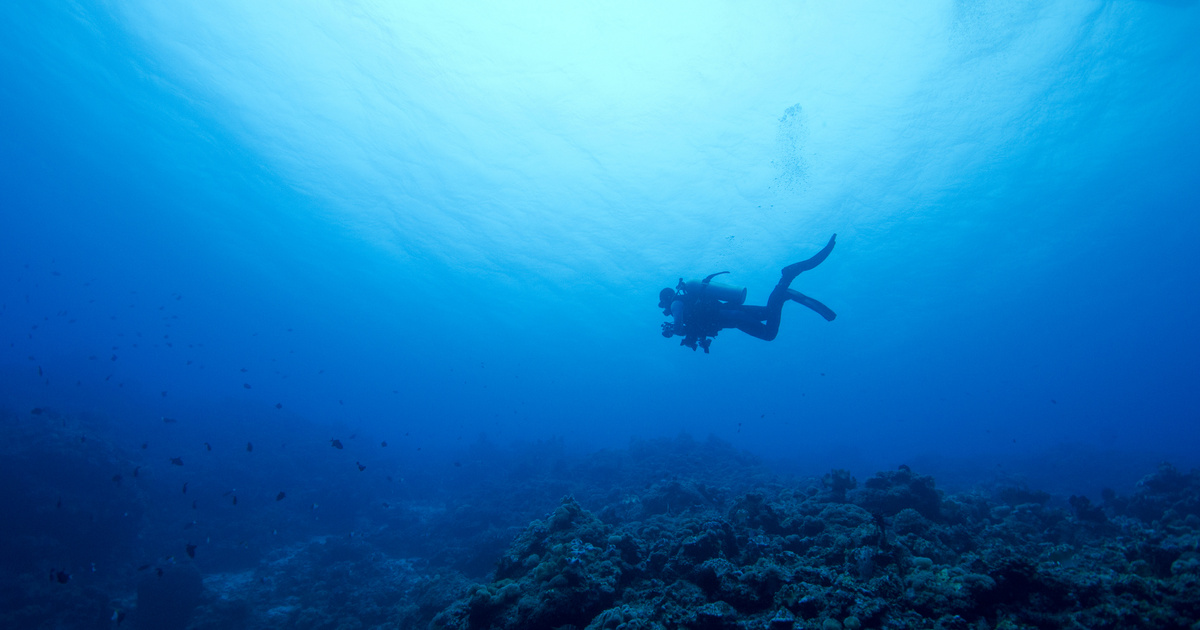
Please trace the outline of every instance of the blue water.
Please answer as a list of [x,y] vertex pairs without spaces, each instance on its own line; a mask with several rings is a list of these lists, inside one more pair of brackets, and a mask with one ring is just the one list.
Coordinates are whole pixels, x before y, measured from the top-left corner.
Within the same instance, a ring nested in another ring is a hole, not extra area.
[[[818,474],[834,465],[869,472],[915,459],[946,470],[1010,468],[1084,477],[1130,462],[1199,463],[1200,118],[1200,9],[1195,2],[1031,2],[628,4],[580,8],[552,3],[404,6],[370,3],[129,2],[3,3],[0,42],[0,213],[0,405],[22,415],[35,406],[92,418],[96,432],[134,445],[169,416],[198,436],[285,441],[291,425],[391,440],[391,458],[454,456],[473,442],[508,444],[557,438],[580,452],[623,447],[632,438],[709,434],[796,471]],[[792,285],[839,313],[832,324],[792,303],[773,343],[725,330],[705,356],[660,337],[659,289],[721,270],[761,305],[783,266],[814,254],[834,232],[839,240],[830,258]]]

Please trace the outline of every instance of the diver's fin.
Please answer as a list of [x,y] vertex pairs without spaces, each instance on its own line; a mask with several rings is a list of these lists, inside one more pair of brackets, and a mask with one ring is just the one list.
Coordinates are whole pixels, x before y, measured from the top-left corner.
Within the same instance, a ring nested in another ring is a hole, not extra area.
[[807,260],[791,264],[783,268],[781,272],[782,278],[787,284],[802,272],[814,268],[826,259],[835,245],[836,233],[830,239],[825,247],[815,255]]
[[828,321],[833,321],[836,317],[836,313],[820,302],[797,291],[788,288],[788,298],[815,311]]

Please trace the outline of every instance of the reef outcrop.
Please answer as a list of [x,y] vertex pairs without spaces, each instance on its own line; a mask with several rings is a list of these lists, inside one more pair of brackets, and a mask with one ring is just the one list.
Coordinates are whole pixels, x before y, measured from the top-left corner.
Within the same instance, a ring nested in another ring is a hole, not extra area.
[[1192,628],[1200,613],[1200,517],[1196,514],[1198,479],[1166,466],[1143,480],[1135,494],[1126,498],[1107,491],[1102,505],[1075,497],[1057,506],[1047,494],[1012,486],[945,496],[931,479],[906,467],[878,474],[859,485],[844,471],[833,471],[820,482],[742,494],[718,508],[696,494],[683,511],[669,514],[655,509],[630,519],[602,522],[568,496],[550,515],[527,526],[499,561],[493,581],[476,586],[434,618],[431,627],[443,630],[585,628],[589,630],[812,628],[827,630],[869,628]]

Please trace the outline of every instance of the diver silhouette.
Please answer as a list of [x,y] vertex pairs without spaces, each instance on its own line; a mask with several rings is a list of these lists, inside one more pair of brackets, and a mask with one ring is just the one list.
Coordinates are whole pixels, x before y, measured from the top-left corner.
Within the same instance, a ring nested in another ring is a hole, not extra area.
[[682,336],[681,345],[696,350],[698,346],[708,353],[712,339],[721,329],[734,328],[760,339],[771,341],[777,336],[784,302],[791,300],[810,308],[829,321],[833,321],[837,314],[820,302],[789,288],[793,280],[802,272],[812,269],[825,260],[835,246],[835,233],[823,249],[811,258],[783,267],[779,281],[772,291],[765,306],[745,305],[746,289],[713,283],[712,278],[729,272],[725,271],[712,274],[702,280],[680,280],[675,289],[665,288],[661,290],[659,305],[665,315],[672,316],[674,321],[662,323],[662,335],[667,338]]

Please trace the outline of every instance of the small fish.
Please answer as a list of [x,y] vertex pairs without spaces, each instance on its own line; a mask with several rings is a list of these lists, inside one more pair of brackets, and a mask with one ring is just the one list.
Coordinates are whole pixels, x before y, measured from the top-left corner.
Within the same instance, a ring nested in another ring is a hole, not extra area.
[[43,370],[41,366],[38,366],[38,373],[39,377],[42,377],[43,375]]
[[197,500],[195,500],[192,502],[192,506],[191,506],[193,510],[197,509]]
[[275,408],[278,409],[282,409],[282,404],[280,403],[276,403]]
[[141,466],[136,466],[134,470],[133,471],[132,476],[136,478],[137,477],[139,476],[139,473]]
[[165,423],[176,423],[177,421],[176,419],[168,417],[162,417],[162,421]]
[[144,571],[148,569],[153,565],[150,564],[146,564],[139,566],[136,571]]
[[60,584],[65,584],[69,582],[71,576],[63,570],[57,570],[51,569],[50,576],[51,581],[55,581]]
[[241,373],[245,373],[249,371],[245,368],[241,368],[240,371]]
[[252,388],[250,384],[248,383],[243,383],[243,388],[246,389],[250,389]]
[[162,568],[160,567],[159,567],[155,569],[157,577],[161,578],[162,577],[164,572]]
[[80,442],[82,443],[86,442],[86,436],[82,435],[80,437]]
[[59,498],[56,503],[56,508],[62,509],[62,502],[61,498]]
[[286,495],[284,491],[280,491],[277,495],[275,499],[276,501],[280,501],[284,499]]
[[232,490],[227,491],[222,494],[223,497],[228,496],[236,492],[236,489],[230,489]]
[[145,451],[148,447],[148,442],[143,442],[141,445],[141,449]]
[[34,407],[36,408],[31,409],[30,413],[33,415],[40,415],[42,414],[44,410],[43,409],[39,407]]
[[232,505],[236,506],[238,503],[238,499],[236,495],[232,497]]
[[247,442],[246,449],[247,452],[252,452],[253,450],[253,446],[251,442]]
[[387,447],[388,445],[387,441],[382,441],[381,443],[381,447]]
[[193,528],[197,525],[197,521],[190,521],[190,522],[186,524],[183,528],[184,530],[188,530]]
[[112,478],[112,482],[113,482],[119,485],[122,481],[123,480],[122,475],[118,474],[115,474]]
[[182,493],[186,495],[188,488],[188,483],[190,482],[184,482],[182,488]]
[[189,543],[186,546],[186,552],[189,557],[194,559],[195,555],[196,545]]
[[212,447],[210,443],[206,442],[204,442],[204,444],[206,448],[207,451],[212,451]]
[[115,622],[119,625],[124,621],[127,615],[125,611],[118,609],[113,611],[114,612],[110,620]]
[[174,458],[170,458],[170,463],[173,465],[179,466],[183,466],[183,462],[181,458],[182,457],[172,457]]
[[342,448],[343,450],[343,445],[340,441],[339,439],[331,439],[330,441],[333,448],[341,450]]
[[454,461],[456,462],[453,462],[454,467],[460,467],[463,465],[458,461]]
[[360,472],[365,470],[366,466],[365,466],[360,463],[356,461],[356,464]]

